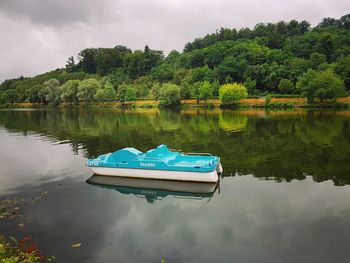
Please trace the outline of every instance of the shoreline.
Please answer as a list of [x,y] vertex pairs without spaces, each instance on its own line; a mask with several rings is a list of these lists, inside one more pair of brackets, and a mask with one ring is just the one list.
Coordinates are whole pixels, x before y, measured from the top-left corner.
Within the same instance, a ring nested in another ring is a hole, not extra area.
[[[181,104],[175,107],[181,108],[193,108],[206,108],[210,109],[217,108],[233,109],[246,108],[287,109],[300,108],[320,109],[324,108],[337,109],[346,109],[350,108],[350,97],[342,97],[344,98],[339,98],[334,102],[327,102],[323,103],[317,102],[313,104],[308,104],[306,98],[272,98],[268,104],[264,98],[249,98],[241,100],[238,104],[230,107],[222,107],[219,99],[209,99],[205,102],[204,100],[197,101],[196,99],[191,99],[181,100]],[[0,105],[0,108],[8,109],[25,108],[61,108],[80,107],[103,108],[160,108],[159,101],[152,99],[138,99],[134,101],[129,101],[122,103],[117,101],[103,102],[80,102],[79,104],[69,103],[62,103],[56,106],[45,104],[25,102],[16,102],[12,104],[4,104]]]

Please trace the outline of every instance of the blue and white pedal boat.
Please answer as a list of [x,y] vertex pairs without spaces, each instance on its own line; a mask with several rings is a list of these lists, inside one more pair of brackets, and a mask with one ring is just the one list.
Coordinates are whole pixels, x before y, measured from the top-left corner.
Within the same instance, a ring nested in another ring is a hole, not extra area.
[[138,178],[184,181],[201,182],[217,182],[222,171],[222,167],[220,163],[220,158],[207,153],[182,153],[168,149],[167,145],[159,145],[156,149],[152,149],[144,153],[134,148],[127,148],[121,149],[115,152],[102,155],[94,159],[89,159],[86,164],[92,169],[95,174],[103,175]]

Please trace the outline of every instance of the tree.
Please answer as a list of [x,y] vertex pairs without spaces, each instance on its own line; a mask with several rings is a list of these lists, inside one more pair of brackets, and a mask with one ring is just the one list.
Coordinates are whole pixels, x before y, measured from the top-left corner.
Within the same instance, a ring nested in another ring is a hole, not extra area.
[[42,94],[40,95],[45,97],[45,101],[53,105],[57,105],[59,104],[61,100],[60,96],[61,96],[60,84],[58,80],[54,78],[48,80],[43,83],[43,89],[38,92]]
[[75,65],[75,61],[73,56],[72,56],[68,58],[66,65],[66,69],[70,72],[74,71]]
[[290,94],[293,93],[294,89],[294,86],[292,82],[288,79],[281,79],[281,81],[279,83],[278,88],[279,92],[284,93]]
[[94,99],[98,101],[112,101],[116,99],[116,92],[114,89],[112,84],[108,82],[106,82],[104,88],[100,89],[97,90],[95,96],[94,94]]
[[225,106],[230,106],[236,104],[242,99],[246,98],[248,95],[247,89],[244,85],[236,83],[232,83],[234,84],[225,84],[220,87],[219,92],[219,97],[222,105]]
[[124,85],[126,84],[122,85],[118,88],[117,96],[116,97],[119,102],[123,103],[126,101],[132,101],[136,100],[136,94],[134,88],[130,85]]
[[350,55],[349,55],[345,57],[341,57],[337,62],[335,66],[335,72],[343,79],[345,86],[347,90],[350,90]]
[[79,80],[69,80],[61,86],[61,97],[62,101],[67,102],[71,102],[78,103],[78,96],[77,98],[78,87],[81,81]]
[[39,84],[38,84],[36,85],[35,85],[29,89],[27,91],[27,100],[32,103],[38,103],[42,102],[40,100],[39,94],[38,94],[40,90],[41,90],[43,86]]
[[331,70],[327,70],[319,72],[314,70],[310,69],[300,77],[297,83],[297,88],[301,90],[302,95],[307,97],[309,103],[314,103],[316,97],[322,101],[330,99],[334,100],[341,95],[344,91],[344,84],[342,80]]
[[79,62],[78,64],[82,71],[93,74],[96,73],[97,69],[97,63],[95,58],[95,54],[96,52],[94,49],[90,48],[89,49],[85,49],[80,52],[78,56],[79,58]]
[[238,59],[234,57],[230,56],[231,57],[226,57],[219,65],[216,69],[216,73],[219,81],[221,83],[225,83],[225,80],[229,78],[235,81],[239,81],[240,82],[244,80],[244,75],[248,68],[247,61],[242,59]]
[[220,84],[219,83],[216,79],[211,85],[212,86],[213,94],[214,97],[218,97],[219,93]]
[[0,93],[0,102],[3,103],[10,102],[12,104],[16,101],[18,100],[18,96],[17,92],[13,89],[9,89],[7,90],[2,93]]
[[135,91],[132,87],[128,87],[126,90],[125,99],[127,101],[132,101],[136,100],[136,95]]
[[165,82],[170,81],[173,79],[174,75],[174,67],[173,65],[162,63],[164,64],[161,64],[157,67],[152,69],[152,75],[155,80],[162,83]]
[[317,70],[320,64],[328,62],[327,61],[327,59],[325,55],[324,54],[316,53],[318,52],[311,54],[310,59],[310,64],[311,68]]
[[202,67],[195,68],[192,70],[191,81],[192,83],[204,81],[212,81],[213,77],[214,77],[213,70],[212,70],[206,65]]
[[172,106],[179,105],[181,96],[180,97],[181,91],[181,90],[179,86],[175,84],[168,83],[164,83],[166,84],[163,84],[161,89],[160,91],[160,95],[161,105],[168,106]]
[[256,93],[256,80],[249,78],[247,78],[244,83],[244,86],[247,87],[248,94],[253,95]]
[[90,79],[86,79],[81,82],[78,87],[77,98],[78,96],[79,101],[93,101],[95,95],[98,89],[102,88],[101,87],[100,83],[95,79],[93,78],[88,78]]
[[158,100],[160,95],[161,84],[158,82],[154,82],[151,89],[151,97],[156,98],[154,99]]
[[213,94],[213,90],[212,85],[207,81],[203,81],[205,82],[201,82],[199,88],[199,97],[200,99],[205,101],[205,105],[207,101],[207,99],[212,98]]

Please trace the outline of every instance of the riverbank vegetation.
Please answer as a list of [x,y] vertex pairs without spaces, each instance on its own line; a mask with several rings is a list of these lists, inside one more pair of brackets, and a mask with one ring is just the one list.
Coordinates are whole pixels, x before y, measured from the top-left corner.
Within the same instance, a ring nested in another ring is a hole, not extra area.
[[[33,77],[21,77],[4,81],[0,86],[0,104],[10,104],[24,102],[56,106],[63,103],[73,104],[97,102],[111,102],[116,101],[122,105],[140,98],[158,99],[160,105],[169,106],[176,104],[185,99],[195,99],[197,103],[219,97],[219,90],[229,84],[237,83],[247,89],[248,98],[256,98],[263,97],[266,101],[265,106],[271,105],[269,98],[275,96],[306,97],[310,106],[320,101],[322,105],[333,103],[336,98],[349,95],[350,86],[350,14],[337,19],[325,18],[313,29],[307,21],[295,21],[257,24],[253,29],[246,28],[236,29],[221,28],[214,33],[204,36],[186,44],[182,53],[173,50],[166,57],[161,50],[152,50],[146,45],[144,49],[133,51],[123,45],[112,48],[86,48],[79,53],[77,63],[73,56],[69,58],[65,67]],[[222,100],[223,105],[228,104]]]
[[39,249],[36,244],[31,242],[31,239],[27,236],[18,241],[13,237],[6,239],[2,236],[0,236],[0,262],[9,263],[15,263],[19,262],[26,263],[37,263],[51,261],[55,258],[50,257],[46,260],[42,253]]

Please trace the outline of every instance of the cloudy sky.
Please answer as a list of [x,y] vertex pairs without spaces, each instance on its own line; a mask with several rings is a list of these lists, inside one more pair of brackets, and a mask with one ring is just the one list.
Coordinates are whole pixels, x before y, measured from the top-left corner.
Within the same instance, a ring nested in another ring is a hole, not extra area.
[[146,43],[153,49],[160,49],[168,52],[173,49],[181,51],[186,42],[191,41],[196,37],[200,37],[212,32],[221,27],[237,28],[246,27],[251,27],[260,22],[272,22],[295,19],[308,21],[315,26],[323,17],[333,17],[338,18],[345,14],[350,13],[350,0],[195,0],[46,0],[0,0],[0,30],[1,34],[0,49],[0,82],[8,78],[17,77],[21,75],[31,76],[64,66],[67,59],[70,55],[76,56],[80,50],[89,47],[113,47],[117,45],[125,45],[133,49],[142,49]]

